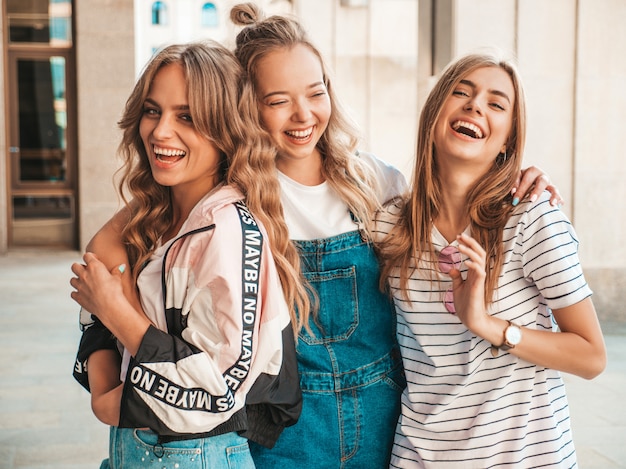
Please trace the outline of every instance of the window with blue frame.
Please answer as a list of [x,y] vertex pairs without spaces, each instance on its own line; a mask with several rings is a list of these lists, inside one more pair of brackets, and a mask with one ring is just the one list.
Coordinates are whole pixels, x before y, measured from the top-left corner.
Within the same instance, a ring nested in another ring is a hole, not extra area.
[[167,25],[167,5],[162,1],[155,1],[152,5],[152,25]]
[[217,9],[214,3],[210,2],[206,2],[202,7],[201,19],[201,23],[202,27],[217,27],[219,24],[219,19]]

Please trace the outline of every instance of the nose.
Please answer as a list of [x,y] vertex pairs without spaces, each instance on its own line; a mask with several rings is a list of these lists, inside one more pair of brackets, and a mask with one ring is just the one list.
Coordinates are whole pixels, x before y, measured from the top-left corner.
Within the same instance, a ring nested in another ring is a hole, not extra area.
[[153,136],[158,139],[165,139],[171,137],[173,133],[173,128],[171,120],[166,114],[162,114],[156,124],[152,132]]
[[305,122],[310,119],[311,115],[312,115],[310,107],[306,100],[299,100],[294,103],[293,117],[295,121],[301,122]]
[[471,112],[474,111],[478,113],[478,114],[482,114],[482,110],[480,105],[477,99],[475,98],[470,98],[466,104],[465,103],[464,109]]

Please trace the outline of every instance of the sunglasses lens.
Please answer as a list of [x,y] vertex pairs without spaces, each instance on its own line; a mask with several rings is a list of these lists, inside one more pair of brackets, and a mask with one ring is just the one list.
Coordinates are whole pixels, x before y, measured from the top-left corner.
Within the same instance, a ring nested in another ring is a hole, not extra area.
[[[445,274],[449,274],[452,269],[460,269],[461,261],[461,254],[455,246],[449,245],[441,250],[439,254],[438,265],[440,271]],[[453,289],[451,286],[444,294],[443,302],[446,310],[450,313],[455,314],[456,312],[454,304]]]
[[445,307],[447,311],[453,314],[457,313],[456,312],[454,304],[454,300],[452,287],[450,287],[446,292],[444,296],[443,301]]
[[461,261],[461,257],[460,253],[456,247],[452,246],[445,246],[441,251],[439,255],[439,268],[441,272],[447,274],[453,269],[459,269]]

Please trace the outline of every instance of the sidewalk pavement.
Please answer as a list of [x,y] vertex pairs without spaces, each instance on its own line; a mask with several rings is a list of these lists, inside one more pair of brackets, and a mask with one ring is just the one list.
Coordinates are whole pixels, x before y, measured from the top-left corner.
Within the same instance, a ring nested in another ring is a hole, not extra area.
[[[107,454],[109,429],[92,415],[88,395],[72,378],[72,369],[80,334],[78,326],[78,307],[70,297],[70,263],[81,260],[78,252],[22,250],[0,257],[0,469],[97,469]],[[604,373],[590,382],[572,375],[564,375],[571,411],[573,434],[577,449],[580,469],[603,469],[626,468],[626,323],[603,324],[609,356],[609,363]]]

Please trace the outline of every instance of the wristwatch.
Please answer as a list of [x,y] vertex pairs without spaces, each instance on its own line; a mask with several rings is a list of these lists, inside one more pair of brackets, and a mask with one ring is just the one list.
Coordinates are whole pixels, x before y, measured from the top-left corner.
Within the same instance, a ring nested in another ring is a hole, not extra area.
[[498,351],[501,350],[505,351],[513,348],[521,342],[522,336],[522,332],[521,327],[517,325],[510,321],[508,321],[509,325],[505,328],[504,333],[504,339],[502,345],[498,346],[492,344],[491,349],[492,354],[495,358],[498,354]]

